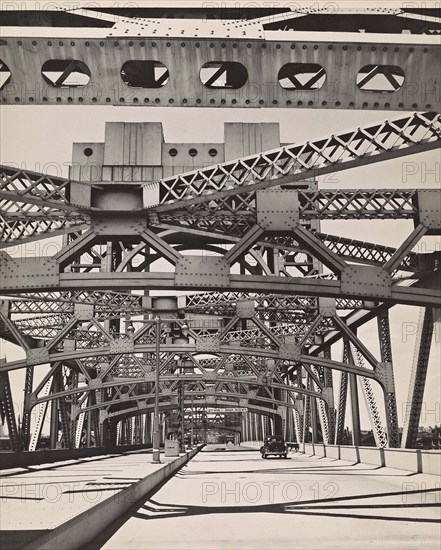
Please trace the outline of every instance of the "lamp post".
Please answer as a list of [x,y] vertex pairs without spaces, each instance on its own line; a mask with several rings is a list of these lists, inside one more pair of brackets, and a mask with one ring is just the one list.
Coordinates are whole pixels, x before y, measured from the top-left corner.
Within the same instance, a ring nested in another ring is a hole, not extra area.
[[[180,434],[179,441],[180,452],[185,452],[185,440],[184,405],[185,396],[184,391],[184,379],[182,378],[180,383],[179,392],[179,410],[180,424],[178,433]],[[185,323],[180,326],[182,336],[187,339],[189,331],[189,326]],[[181,376],[185,376],[184,366],[182,364],[181,369]]]
[[161,321],[159,316],[155,316],[156,332],[156,357],[155,380],[155,395],[154,408],[153,431],[153,463],[161,463],[160,458],[160,438],[159,415],[159,382],[160,360],[160,341]]
[[193,395],[191,398],[191,426],[190,445],[192,449],[194,446],[194,416],[193,399]]

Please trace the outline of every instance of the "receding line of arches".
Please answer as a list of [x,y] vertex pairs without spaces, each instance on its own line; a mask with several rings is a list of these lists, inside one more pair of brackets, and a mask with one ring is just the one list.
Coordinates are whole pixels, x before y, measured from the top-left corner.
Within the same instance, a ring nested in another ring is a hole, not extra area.
[[[141,408],[137,407],[133,407],[129,409],[114,411],[107,414],[106,419],[118,417],[123,417],[119,420],[124,420],[124,417],[128,418],[148,413],[153,413],[154,409],[154,403]],[[197,406],[201,406],[234,408],[239,405],[235,402],[229,401],[213,403],[210,402],[205,399],[193,403],[189,400],[184,399],[184,406],[188,407],[192,405]],[[265,416],[268,415],[282,415],[277,409],[268,409],[268,408],[253,404],[247,404],[242,406],[248,409],[248,412],[252,412],[259,413]],[[177,405],[169,401],[167,402],[161,402],[159,406],[160,411],[176,410]],[[284,404],[291,408],[296,408],[291,404]]]
[[[255,386],[281,390],[319,398],[323,398],[322,394],[313,390],[295,386],[274,382],[266,384],[262,384],[257,380],[251,380],[222,376],[218,376],[215,382],[224,384],[231,383],[241,384],[245,386]],[[42,397],[37,397],[31,406],[34,407],[42,403],[77,394],[82,394],[94,391],[97,388],[89,386],[76,387]],[[103,382],[99,389],[114,388],[119,386],[121,394],[127,394],[129,386],[134,385],[142,387],[143,384],[149,384],[143,379],[129,379],[119,380],[115,378],[110,381]],[[111,401],[106,401],[87,408],[79,410],[78,414],[87,410],[104,406],[108,406],[128,401],[154,399],[154,395],[150,393],[131,395],[123,401],[119,398]],[[189,383],[201,382],[205,382],[202,375],[197,375],[184,380]],[[226,397],[236,395],[242,398],[247,396],[239,393],[238,394],[217,392],[216,397]],[[162,381],[176,381],[177,377],[164,375],[160,377]],[[269,398],[263,396],[259,396],[255,398],[264,401]],[[166,396],[167,394],[161,392],[160,396]],[[273,399],[269,399],[270,402],[277,402]],[[198,391],[188,392],[195,394]],[[206,390],[201,390],[202,394]]]
[[[91,72],[88,66],[82,60],[68,59],[49,59],[42,65],[41,72],[43,78],[51,87],[64,88],[84,87],[90,82]],[[170,76],[169,70],[164,63],[156,60],[128,60],[122,64],[120,71],[121,78],[128,87],[154,89],[163,87],[169,82]],[[355,84],[361,91],[376,93],[390,93],[399,90],[405,81],[405,73],[401,67],[394,65],[369,64],[361,67],[356,76]],[[308,63],[290,62],[283,65],[278,72],[278,83],[284,89],[291,91],[315,91],[319,89],[325,84],[327,77],[325,68],[317,63]],[[234,61],[210,61],[203,64],[199,72],[199,77],[202,84],[209,89],[239,89],[247,83],[249,77],[247,68],[241,63]],[[8,66],[0,58],[0,90],[14,78]]]
[[[151,407],[154,408],[154,396],[147,394],[142,394],[131,396],[123,400],[112,400],[88,406],[77,411],[77,415],[83,413],[91,411],[119,405],[135,401],[146,402],[147,400],[152,401]],[[216,393],[214,398],[224,398],[233,399],[238,401],[242,399],[250,399],[263,403],[267,403],[273,407],[282,406],[295,409],[296,404],[281,401],[262,396],[255,396],[249,397],[245,394],[237,392]],[[186,392],[186,395],[194,398],[206,396],[206,390],[194,390]],[[211,406],[221,406],[224,404],[222,400],[213,402],[207,401],[206,403]],[[276,411],[278,408],[265,407],[261,405],[262,409],[271,412]],[[313,396],[324,401],[325,397],[319,393]],[[127,412],[128,409],[118,409],[122,412]],[[197,405],[198,401],[193,401],[193,405]],[[187,404],[192,404],[189,398]],[[235,405],[237,408],[238,404],[236,401]],[[174,409],[178,406],[176,402]]]
[[[287,402],[262,396],[248,396],[245,394],[237,392],[217,392],[211,395],[212,399],[207,399],[206,390],[194,390],[187,391],[184,400],[184,406],[199,406],[203,404],[210,407],[236,407],[241,406],[240,401],[246,400],[247,404],[242,406],[249,408],[251,407],[258,408],[268,414],[276,413],[279,407],[288,407],[286,408],[297,410],[297,402]],[[76,411],[76,416],[95,410],[101,410],[103,409],[139,401],[137,405],[131,408],[129,407],[122,408],[112,411],[106,411],[106,415],[108,419],[113,413],[125,414],[133,410],[143,410],[146,412],[149,410],[154,410],[154,396],[150,394],[140,394],[131,396],[126,399],[111,400],[87,406]],[[173,409],[178,409],[178,403],[173,401],[169,394],[160,394],[160,397],[166,397],[171,399],[160,401],[159,406],[169,405]],[[307,394],[315,398],[325,401],[325,396],[319,393],[313,392]],[[261,404],[247,402],[249,399],[260,402]],[[292,391],[296,391],[294,387]],[[151,401],[150,405],[147,401]]]

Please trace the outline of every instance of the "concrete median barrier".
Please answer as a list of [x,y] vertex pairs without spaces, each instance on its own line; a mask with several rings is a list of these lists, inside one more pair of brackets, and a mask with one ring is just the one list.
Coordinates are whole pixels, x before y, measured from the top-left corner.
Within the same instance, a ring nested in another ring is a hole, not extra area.
[[32,541],[29,545],[25,546],[23,550],[75,550],[81,548],[91,541],[129,509],[157,486],[176,472],[198,453],[202,445],[185,453],[175,460],[166,464],[137,482],[113,495],[100,503],[57,527],[40,538]]

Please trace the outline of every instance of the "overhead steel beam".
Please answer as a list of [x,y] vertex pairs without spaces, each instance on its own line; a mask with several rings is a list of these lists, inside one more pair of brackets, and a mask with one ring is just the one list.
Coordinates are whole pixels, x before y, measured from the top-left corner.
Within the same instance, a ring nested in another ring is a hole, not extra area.
[[[342,290],[341,282],[337,280],[319,279],[308,278],[243,275],[230,274],[228,283],[223,283],[215,285],[219,290],[262,293],[275,293],[314,296],[326,296],[338,298],[350,298],[366,300],[372,300],[376,296],[355,288],[351,290]],[[176,285],[174,273],[167,272],[161,273],[62,273],[55,276],[56,283],[44,282],[32,284],[32,290],[39,291],[52,290],[56,284],[58,290],[65,291],[109,289],[121,288],[125,289],[164,290],[182,290],[195,288],[193,284]],[[408,287],[404,287],[397,285],[391,285],[389,297],[382,297],[380,301],[414,305],[424,305],[440,307],[441,303],[441,293],[439,289]],[[4,285],[3,294],[7,295],[11,292],[26,291],[26,286],[17,287],[17,283]],[[200,281],[197,286],[202,290],[210,290],[214,287],[208,282]],[[12,277],[12,273],[4,266],[2,270],[4,277]]]
[[[246,23],[245,35],[237,22],[228,23],[231,28],[222,27],[213,35],[204,36],[203,29],[208,28],[207,23],[199,24],[199,30],[189,32],[187,22],[177,36],[157,36],[157,27],[148,21],[130,21],[126,19],[115,29],[90,32],[89,37],[75,36],[75,29],[58,30],[55,37],[51,28],[44,37],[40,28],[37,35],[9,33],[7,26],[3,31],[2,59],[11,77],[0,91],[0,101],[13,105],[131,105],[144,106],[258,108],[266,107],[340,109],[369,109],[399,111],[439,109],[440,99],[437,84],[440,80],[437,36],[416,37],[402,35],[386,41],[383,35],[367,37],[358,32],[338,37],[338,33],[314,34],[264,30],[259,23]],[[216,75],[204,76],[206,67],[221,70],[226,79],[216,82]],[[370,73],[375,67],[385,80],[379,85],[373,85]],[[57,60],[57,80],[50,79],[50,60]],[[307,83],[301,84],[297,76],[300,72],[312,75]],[[70,83],[69,79],[75,71],[78,77]],[[159,67],[162,72],[160,77],[154,70]]]
[[[352,190],[340,190],[298,191],[299,205],[299,216],[302,220],[321,219],[418,219],[417,191],[400,189]],[[227,242],[235,242],[240,234],[253,226],[256,222],[254,195],[252,191],[236,212],[237,207],[227,197],[221,200],[210,198],[219,204],[216,210],[205,209],[205,204],[199,204],[196,211],[191,205],[181,204],[172,211],[158,212],[157,222],[149,222],[155,230],[182,231],[194,238],[217,239]],[[0,248],[76,231],[84,231],[90,227],[90,217],[82,211],[52,214],[40,212],[36,215],[32,212],[20,213],[21,220],[17,222],[15,212],[4,212],[5,200],[1,204],[3,214],[0,219],[4,227]],[[344,256],[365,259],[381,257],[386,254],[393,253],[391,247],[384,247],[359,241],[317,234],[332,251]],[[14,203],[19,210],[27,202],[28,196],[25,191],[21,196],[14,196]],[[278,245],[277,237],[271,236],[259,242],[259,244],[273,247]],[[404,259],[404,266],[415,256],[411,254]],[[285,247],[293,246],[295,241],[292,239]],[[244,198],[240,194],[233,197]]]

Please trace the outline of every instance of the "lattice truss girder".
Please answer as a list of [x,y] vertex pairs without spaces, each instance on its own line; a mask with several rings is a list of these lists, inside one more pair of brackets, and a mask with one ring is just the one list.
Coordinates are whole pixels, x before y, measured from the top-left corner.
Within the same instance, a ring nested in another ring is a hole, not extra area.
[[[144,192],[144,206],[149,209],[150,221],[157,219],[157,223],[176,223],[180,216],[185,224],[212,232],[217,230],[243,231],[252,221],[256,189],[291,183],[313,176],[334,172],[436,148],[440,141],[440,119],[436,113],[422,113],[318,140],[298,145],[288,146],[161,180],[147,185]],[[61,178],[8,167],[1,167],[0,204],[5,226],[5,242],[29,239],[63,230],[62,225],[66,224],[65,233],[74,225],[83,226],[89,223],[93,205],[90,190],[93,184],[77,183]],[[301,219],[357,218],[414,218],[417,214],[415,207],[415,193],[402,191],[322,191],[299,191],[299,215]],[[78,186],[85,193],[81,206],[77,206]],[[215,223],[211,218],[215,210],[217,214]]]
[[424,113],[393,121],[389,121],[366,128],[359,128],[351,132],[334,135],[324,139],[281,148],[248,157],[161,180],[159,184],[159,211],[170,209],[175,201],[184,201],[188,203],[206,202],[208,196],[213,198],[237,194],[238,189],[243,188],[271,187],[280,183],[299,181],[307,177],[336,172],[351,167],[359,166],[416,152],[421,148],[426,150],[438,147],[440,138],[440,117],[435,113]]

